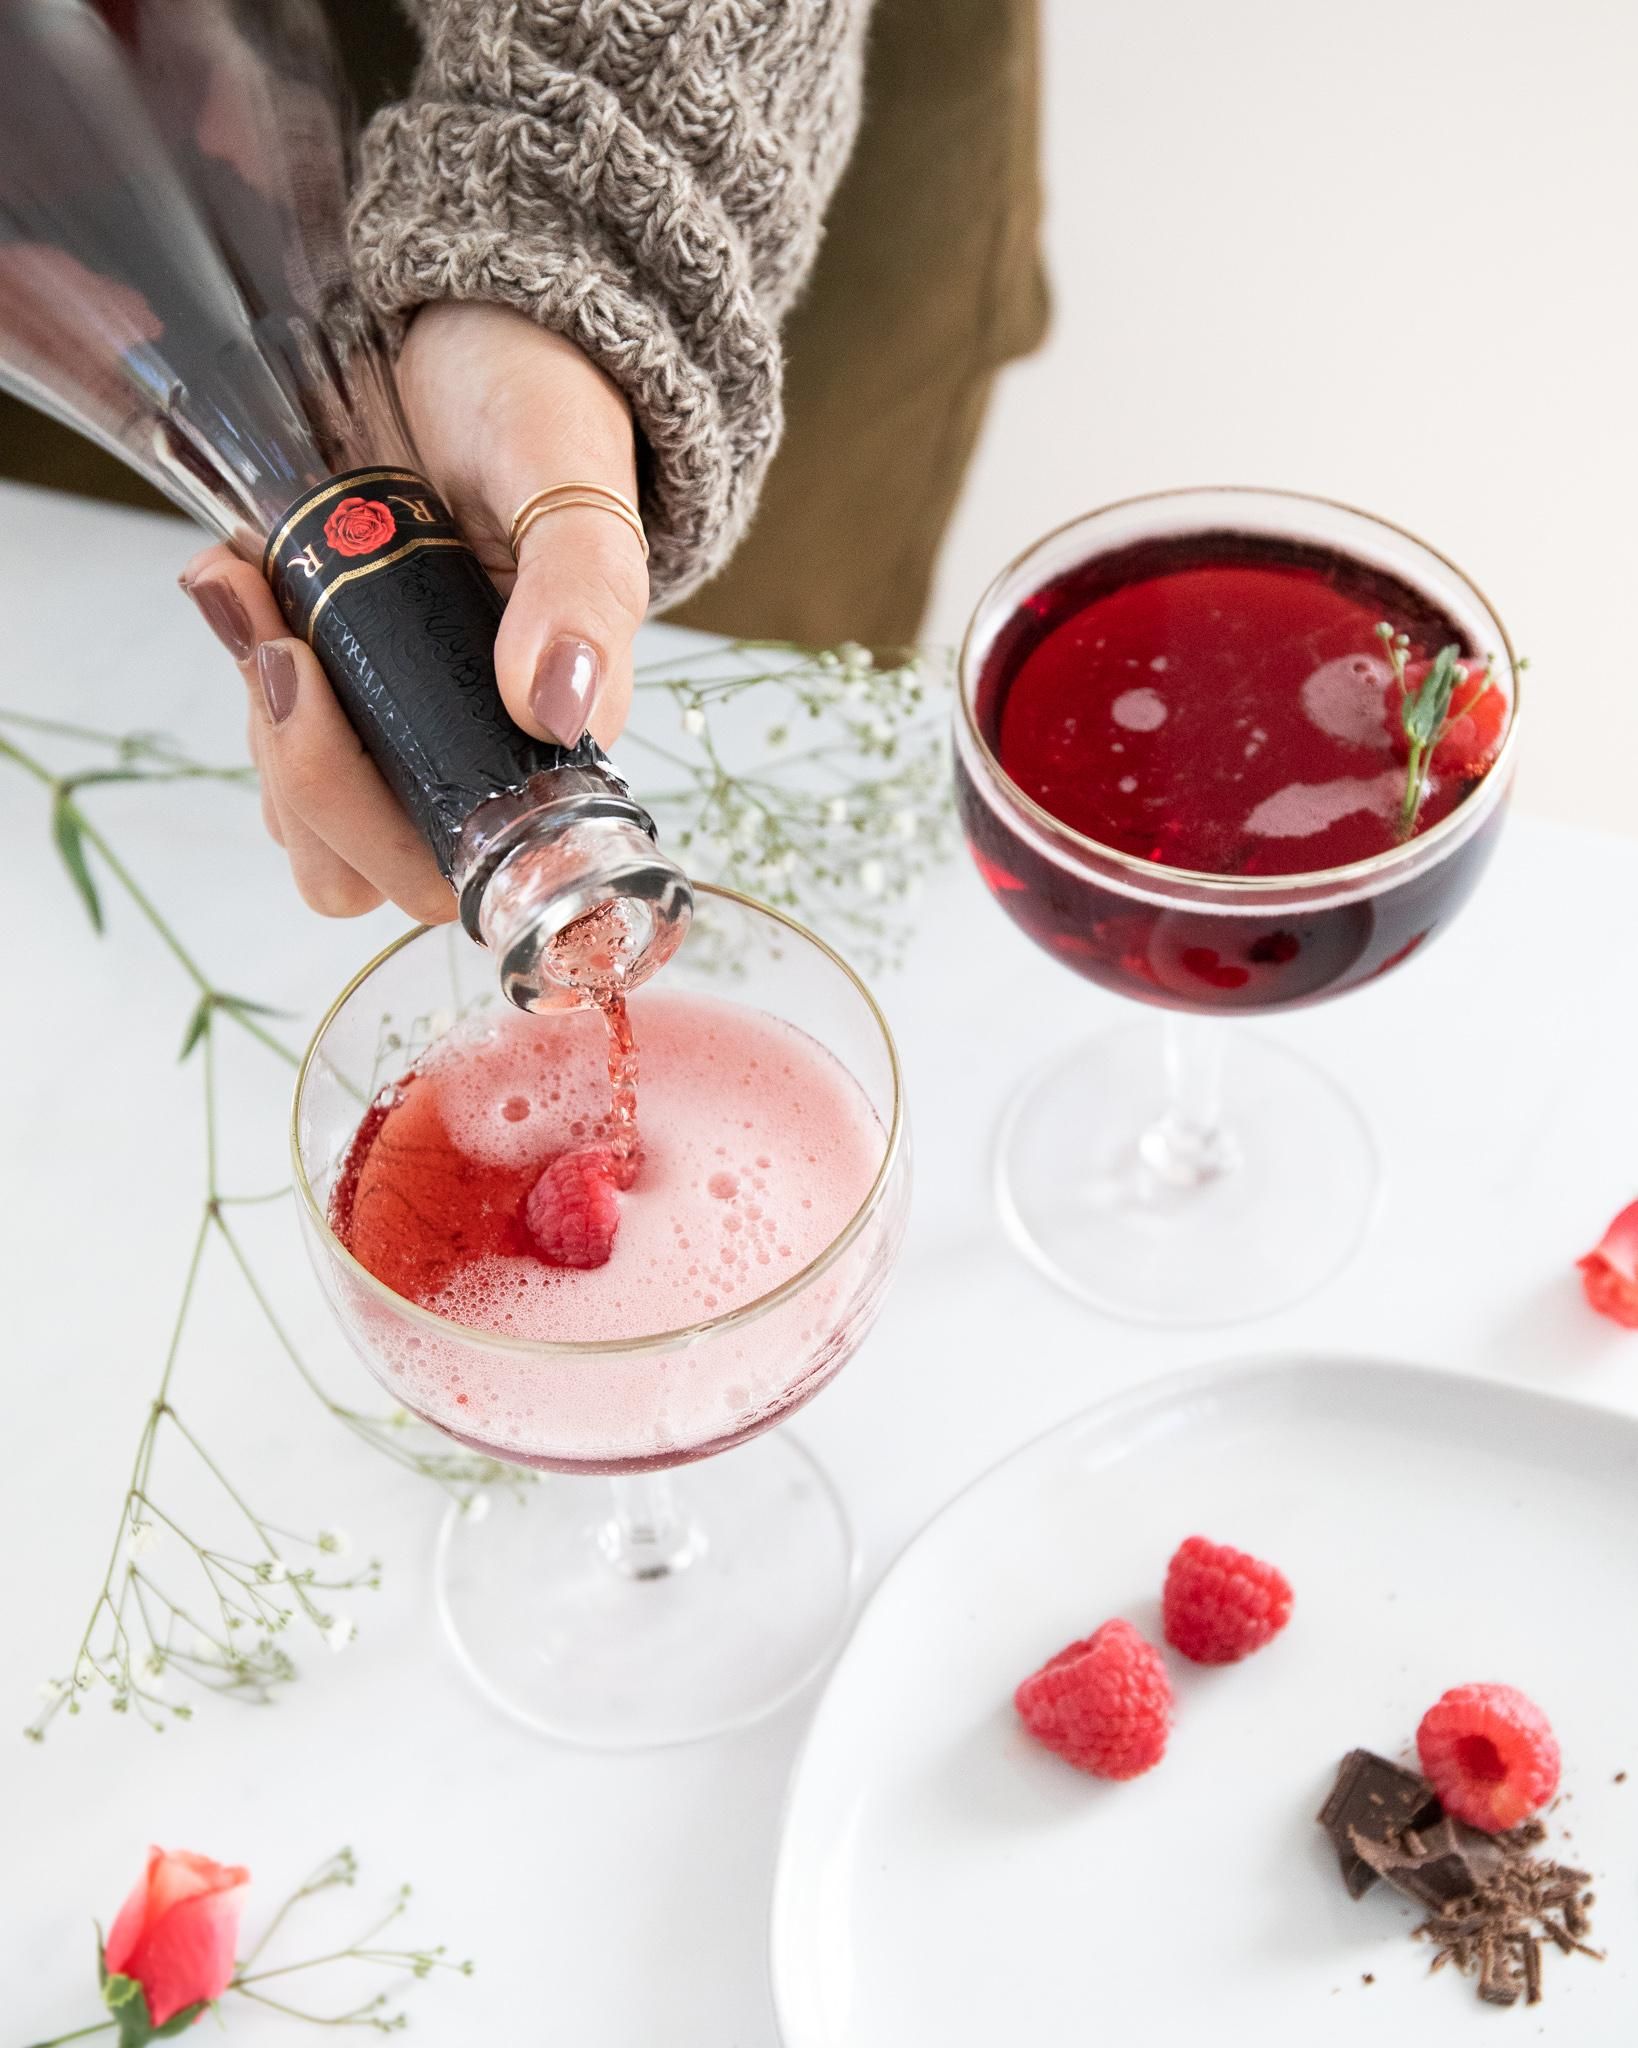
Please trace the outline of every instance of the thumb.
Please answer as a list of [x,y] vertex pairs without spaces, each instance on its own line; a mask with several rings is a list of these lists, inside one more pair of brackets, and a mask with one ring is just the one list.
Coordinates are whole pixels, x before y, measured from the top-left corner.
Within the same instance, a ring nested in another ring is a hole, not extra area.
[[610,744],[626,723],[633,686],[633,639],[648,605],[648,577],[642,547],[635,534],[616,515],[594,508],[575,505],[537,519],[521,541],[517,575],[496,643],[497,678],[508,712],[519,725],[536,736],[573,746],[588,728],[600,744]]

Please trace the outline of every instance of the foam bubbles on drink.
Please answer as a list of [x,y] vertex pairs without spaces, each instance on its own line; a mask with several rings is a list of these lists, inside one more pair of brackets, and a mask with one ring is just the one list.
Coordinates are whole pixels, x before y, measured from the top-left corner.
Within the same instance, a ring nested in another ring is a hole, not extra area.
[[1384,695],[1391,676],[1389,665],[1374,654],[1362,652],[1327,661],[1315,669],[1301,685],[1300,698],[1304,714],[1317,729],[1340,742],[1382,753],[1389,752],[1390,742],[1384,719]]
[[1110,707],[1110,713],[1116,724],[1128,731],[1146,733],[1158,730],[1166,721],[1168,714],[1166,703],[1157,690],[1148,686],[1128,690],[1115,697]]
[[1245,820],[1246,833],[1267,839],[1299,839],[1319,834],[1346,818],[1363,812],[1386,820],[1394,816],[1402,802],[1405,784],[1404,771],[1394,767],[1373,778],[1342,778],[1321,784],[1289,783],[1256,805]]
[[[421,1304],[455,1324],[524,1343],[607,1344],[693,1326],[754,1303],[825,1252],[860,1209],[881,1162],[885,1133],[866,1095],[834,1057],[792,1025],[716,997],[644,989],[631,1005],[644,1071],[640,1116],[641,1166],[635,1186],[620,1197],[620,1228],[606,1266],[569,1271],[514,1252],[490,1252],[459,1264]],[[488,1351],[449,1335],[383,1331],[396,1386],[410,1406],[470,1441],[522,1456],[544,1441],[644,1454],[721,1432],[723,1410],[783,1402],[817,1370],[815,1344],[795,1337],[794,1316],[810,1329],[869,1256],[861,1244],[798,1299],[703,1347],[614,1356]],[[574,1143],[593,1142],[609,1107],[605,1032],[596,1013],[508,1014],[454,1030],[419,1066],[411,1090],[431,1089],[448,1140],[470,1159],[528,1174]],[[745,1398],[726,1401],[724,1378]]]

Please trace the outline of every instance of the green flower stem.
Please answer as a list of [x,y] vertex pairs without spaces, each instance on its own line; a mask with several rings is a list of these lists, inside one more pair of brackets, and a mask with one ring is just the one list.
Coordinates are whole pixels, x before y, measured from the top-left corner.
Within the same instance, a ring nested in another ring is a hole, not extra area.
[[110,2018],[36,2044],[31,2044],[31,2048],[66,2048],[66,2044],[89,2038],[112,2029],[119,2024],[115,2019]]
[[[196,1235],[181,1302],[175,1320],[158,1391],[151,1405],[138,1445],[126,1500],[141,1489],[151,1460],[153,1439],[160,1419],[165,1411],[165,1401],[204,1251],[209,1217],[203,1219]],[[100,1591],[73,1661],[76,1674],[87,1657],[98,1614],[105,1605],[113,1613],[112,1586],[126,1533],[127,1511],[124,1506]]]
[[1404,839],[1411,835],[1420,810],[1424,784],[1424,757],[1426,750],[1420,739],[1410,738],[1408,744],[1406,786],[1399,823],[1400,838]]

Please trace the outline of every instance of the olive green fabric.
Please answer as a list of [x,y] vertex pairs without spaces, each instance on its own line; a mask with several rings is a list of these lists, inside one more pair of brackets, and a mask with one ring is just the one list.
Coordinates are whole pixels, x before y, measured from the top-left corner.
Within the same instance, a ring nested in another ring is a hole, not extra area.
[[787,326],[786,432],[750,532],[722,575],[669,617],[708,630],[827,646],[849,637],[881,650],[915,640],[939,550],[1000,365],[1037,345],[1048,312],[1039,249],[1036,0],[878,0],[872,22],[862,134],[832,205],[811,285]]
[[[877,0],[871,31],[864,130],[831,209],[813,282],[787,327],[786,430],[752,530],[724,573],[670,617],[712,631],[829,644],[849,637],[880,648],[912,641],[924,609],[937,550],[981,424],[996,368],[1040,340],[1047,306],[1038,251],[1036,0]],[[128,504],[168,509],[155,491],[93,445],[0,393],[0,475]],[[325,0],[355,95],[363,112],[404,91],[415,59],[414,37],[392,0]]]

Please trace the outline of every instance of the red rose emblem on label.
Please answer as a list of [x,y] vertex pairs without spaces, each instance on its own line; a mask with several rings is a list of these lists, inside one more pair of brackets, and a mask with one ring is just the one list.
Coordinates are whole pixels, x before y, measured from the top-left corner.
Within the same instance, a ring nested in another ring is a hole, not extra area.
[[391,539],[396,531],[396,519],[385,503],[350,495],[339,502],[325,522],[324,535],[326,542],[335,553],[345,557],[358,557],[374,552]]

